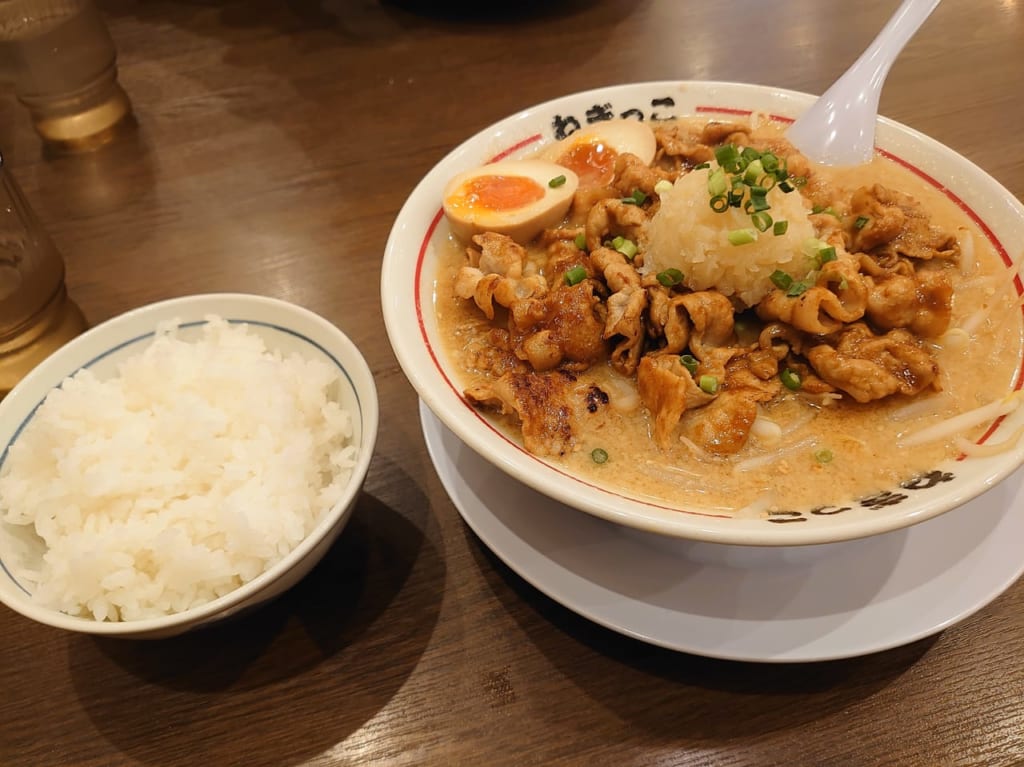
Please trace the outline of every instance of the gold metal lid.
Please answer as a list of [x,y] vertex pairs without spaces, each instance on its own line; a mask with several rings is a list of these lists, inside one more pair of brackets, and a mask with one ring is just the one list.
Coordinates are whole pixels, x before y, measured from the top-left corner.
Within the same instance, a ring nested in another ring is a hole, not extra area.
[[74,152],[94,149],[110,141],[116,134],[116,129],[131,113],[131,106],[127,96],[119,84],[115,83],[106,99],[82,112],[62,114],[50,114],[46,116],[33,115],[35,129],[42,139],[50,146],[61,151]]

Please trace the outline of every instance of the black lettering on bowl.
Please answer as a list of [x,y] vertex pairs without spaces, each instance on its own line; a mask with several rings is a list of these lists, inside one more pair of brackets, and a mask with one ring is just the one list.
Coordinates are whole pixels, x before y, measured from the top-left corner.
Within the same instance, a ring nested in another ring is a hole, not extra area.
[[[556,114],[553,118],[551,125],[554,139],[561,141],[582,128],[582,124],[576,116]],[[615,108],[610,101],[603,104],[594,104],[585,111],[585,119],[588,124],[615,119]],[[641,122],[645,120],[645,113],[643,109],[636,107],[629,107],[620,112],[618,116],[623,119],[635,118]],[[673,97],[653,98],[651,104],[652,110],[662,107],[672,107],[676,105]],[[653,121],[661,121],[677,119],[671,114],[660,114],[653,110],[649,118]]]
[[586,111],[586,118],[588,125],[597,122],[606,121],[614,119],[614,114],[611,103],[595,104]]
[[571,115],[565,116],[559,115],[555,115],[552,122],[552,126],[555,140],[562,140],[581,128],[581,124],[577,118]]
[[874,510],[879,510],[891,506],[897,505],[908,499],[907,495],[900,493],[896,493],[889,491],[885,491],[863,498],[859,501],[861,506]]
[[768,521],[774,523],[781,523],[804,522],[808,520],[801,512],[795,511],[768,511]]
[[902,482],[900,486],[905,489],[914,490],[928,489],[942,483],[952,481],[955,477],[954,473],[938,470],[933,470]]
[[851,510],[852,507],[848,506],[821,506],[811,509],[810,514],[823,516],[839,514]]
[[[954,473],[940,470],[933,470],[914,477],[901,483],[900,488],[908,490],[922,490],[931,488],[943,483],[953,481],[956,477]],[[885,491],[858,500],[861,507],[873,510],[878,510],[897,505],[910,498],[907,494]],[[802,521],[806,519],[800,512],[783,511],[781,512],[770,512],[767,521],[775,523]],[[830,516],[852,510],[851,506],[826,506],[813,507],[808,513],[813,516]]]
[[[675,100],[671,97],[665,97],[652,99],[651,103],[652,109],[656,109],[659,107],[675,107]],[[653,120],[670,120],[675,119],[675,116],[670,114],[663,115],[652,111],[651,118]]]

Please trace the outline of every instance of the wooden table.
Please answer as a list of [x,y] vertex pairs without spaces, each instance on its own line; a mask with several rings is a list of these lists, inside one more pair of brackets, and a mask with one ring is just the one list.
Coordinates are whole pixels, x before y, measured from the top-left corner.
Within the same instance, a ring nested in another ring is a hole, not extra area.
[[[580,0],[499,4],[508,14],[429,10],[459,4],[347,0],[108,0],[101,2],[120,53],[121,79],[137,110],[138,129],[91,156],[47,158],[9,88],[0,93],[0,148],[66,259],[69,289],[92,323],[155,300],[201,291],[249,291],[296,301],[341,326],[364,350],[378,381],[383,423],[368,483],[350,525],[323,565],[280,601],[240,622],[166,642],[117,642],[59,633],[0,608],[0,763],[6,767],[230,765],[820,765],[1009,765],[1024,763],[1024,582],[954,628],[912,645],[867,657],[807,665],[760,665],[710,660],[655,648],[600,628],[541,595],[490,554],[461,521],[428,459],[417,417],[417,398],[389,349],[380,310],[378,270],[392,220],[417,180],[454,145],[495,120],[542,100],[600,85],[655,79],[739,80],[820,92],[852,62],[898,4],[894,1],[791,0],[785,3]],[[985,168],[1017,196],[1024,194],[1024,3],[1019,0],[945,0],[895,65],[882,98],[882,112],[948,144]]]

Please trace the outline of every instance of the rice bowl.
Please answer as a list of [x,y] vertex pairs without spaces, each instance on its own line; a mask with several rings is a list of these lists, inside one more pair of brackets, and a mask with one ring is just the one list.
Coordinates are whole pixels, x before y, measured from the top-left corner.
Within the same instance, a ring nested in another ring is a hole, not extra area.
[[[46,360],[0,403],[0,439],[5,446],[0,485],[7,518],[0,525],[0,598],[14,609],[43,623],[90,633],[151,637],[175,634],[265,601],[296,583],[326,552],[351,514],[372,455],[378,416],[373,378],[357,349],[337,328],[302,308],[259,296],[211,294],[167,301],[130,312],[93,329]],[[216,380],[214,391],[189,391],[187,381]],[[164,368],[141,365],[148,347],[164,361]],[[62,459],[47,465],[47,452]],[[86,411],[98,398],[106,404]],[[161,407],[145,400],[169,400]]]

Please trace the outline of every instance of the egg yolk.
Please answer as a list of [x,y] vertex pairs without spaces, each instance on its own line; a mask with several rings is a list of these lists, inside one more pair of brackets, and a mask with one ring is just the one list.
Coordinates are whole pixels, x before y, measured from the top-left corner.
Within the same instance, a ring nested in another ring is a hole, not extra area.
[[543,198],[545,194],[544,188],[534,180],[526,177],[514,176],[491,175],[474,177],[460,187],[457,193],[448,198],[448,203],[451,207],[477,210],[484,209],[495,211],[506,211],[521,208]]
[[581,185],[594,185],[610,183],[614,176],[614,169],[617,152],[605,144],[599,141],[588,142],[582,141],[569,148],[559,159],[558,164],[573,171],[578,175]]

